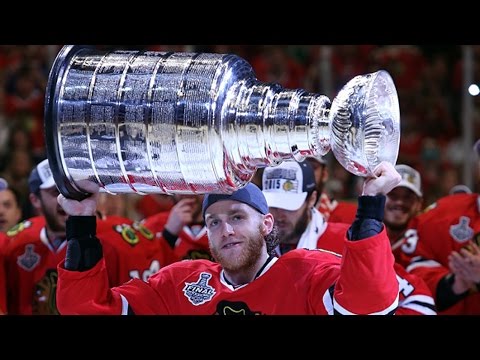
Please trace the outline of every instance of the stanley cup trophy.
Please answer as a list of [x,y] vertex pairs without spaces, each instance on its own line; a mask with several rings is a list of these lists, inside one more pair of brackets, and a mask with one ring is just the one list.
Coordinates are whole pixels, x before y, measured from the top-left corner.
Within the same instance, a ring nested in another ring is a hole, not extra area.
[[383,70],[354,78],[347,83],[331,103],[327,96],[307,92],[301,89],[289,90],[277,84],[263,83],[257,79],[249,63],[234,54],[191,53],[136,51],[115,51],[107,52],[84,46],[64,46],[58,55],[51,70],[47,87],[45,114],[45,128],[48,160],[59,191],[66,197],[81,199],[90,195],[78,185],[79,180],[88,179],[97,183],[102,191],[113,193],[231,193],[249,182],[258,168],[277,165],[287,159],[303,160],[307,157],[323,156],[332,149],[336,159],[351,173],[367,177],[382,160],[396,164],[400,138],[400,116],[397,92],[389,74]]

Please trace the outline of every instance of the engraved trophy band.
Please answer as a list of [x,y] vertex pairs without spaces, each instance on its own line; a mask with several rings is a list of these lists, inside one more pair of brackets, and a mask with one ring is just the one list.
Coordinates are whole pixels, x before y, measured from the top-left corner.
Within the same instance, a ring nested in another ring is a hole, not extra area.
[[89,194],[78,185],[79,180],[88,179],[97,183],[103,191],[111,193],[230,193],[250,182],[257,168],[276,165],[287,159],[303,160],[309,156],[316,157],[325,155],[331,150],[345,169],[358,176],[370,176],[376,165],[385,160],[395,164],[398,155],[400,136],[400,116],[397,92],[389,74],[383,70],[352,78],[331,102],[328,97],[298,89],[286,89],[278,84],[264,83],[257,79],[250,64],[239,56],[230,54],[135,51],[102,51],[92,47],[67,45],[60,50],[51,69],[47,87],[45,111],[45,127],[47,155],[59,191],[68,198],[81,199]]

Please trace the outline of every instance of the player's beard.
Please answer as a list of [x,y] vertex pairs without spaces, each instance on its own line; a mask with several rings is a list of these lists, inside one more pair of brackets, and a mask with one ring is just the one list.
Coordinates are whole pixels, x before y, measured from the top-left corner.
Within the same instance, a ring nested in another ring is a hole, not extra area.
[[279,240],[281,244],[288,244],[297,243],[302,235],[305,231],[307,227],[311,217],[309,213],[312,210],[309,208],[305,208],[300,217],[299,217],[297,222],[294,226],[292,231],[288,233],[279,232]]
[[265,246],[265,239],[261,231],[262,226],[260,223],[253,233],[244,235],[246,243],[241,252],[238,256],[225,256],[221,254],[222,253],[210,243],[210,250],[213,257],[226,271],[231,273],[243,271],[250,269],[256,265],[262,253],[262,247]]
[[65,222],[61,222],[58,218],[56,213],[57,209],[53,209],[47,208],[42,202],[42,211],[45,218],[46,223],[48,227],[52,232],[59,233],[65,233],[66,229],[66,225]]

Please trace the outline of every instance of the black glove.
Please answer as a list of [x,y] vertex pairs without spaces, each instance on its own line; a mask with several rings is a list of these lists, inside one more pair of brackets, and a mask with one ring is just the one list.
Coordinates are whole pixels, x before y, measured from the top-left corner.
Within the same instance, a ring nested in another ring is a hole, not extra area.
[[72,271],[85,271],[94,267],[103,256],[103,253],[101,243],[95,235],[96,231],[96,216],[70,216],[67,220],[66,225],[67,245],[66,256],[64,265],[65,269]]
[[359,196],[356,218],[347,232],[348,239],[353,241],[367,238],[379,234],[383,229],[383,221],[386,196],[380,194],[373,196]]
[[470,290],[468,290],[461,294],[455,294],[452,289],[455,278],[455,274],[449,273],[440,280],[437,285],[436,292],[436,297],[435,301],[437,310],[442,311],[447,309],[463,299],[468,296]]

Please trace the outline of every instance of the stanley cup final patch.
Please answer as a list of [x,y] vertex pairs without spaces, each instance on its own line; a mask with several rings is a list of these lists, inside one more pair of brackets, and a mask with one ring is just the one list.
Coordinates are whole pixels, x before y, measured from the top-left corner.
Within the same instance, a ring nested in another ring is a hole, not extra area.
[[196,306],[203,304],[212,299],[216,292],[214,288],[207,283],[211,279],[212,275],[208,273],[202,272],[199,277],[198,282],[187,283],[186,281],[183,291],[185,295],[192,304]]
[[25,252],[19,256],[17,258],[17,265],[25,270],[30,272],[31,271],[39,264],[41,257],[40,255],[35,252],[34,247],[36,247],[32,244],[27,244],[25,247]]
[[449,232],[453,239],[459,243],[463,243],[471,239],[473,239],[472,238],[474,234],[474,230],[469,226],[470,222],[470,218],[469,218],[465,216],[461,216],[459,219],[459,223],[451,226]]

